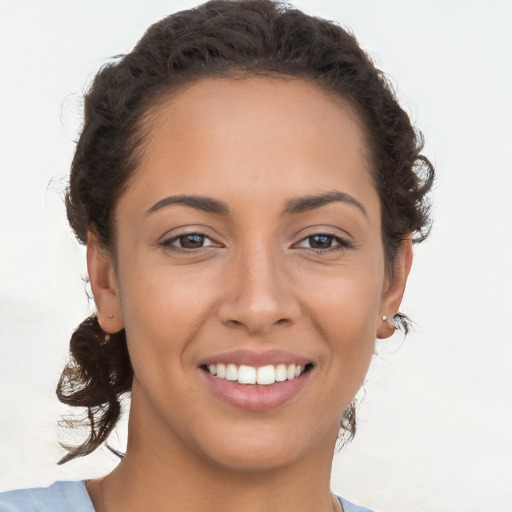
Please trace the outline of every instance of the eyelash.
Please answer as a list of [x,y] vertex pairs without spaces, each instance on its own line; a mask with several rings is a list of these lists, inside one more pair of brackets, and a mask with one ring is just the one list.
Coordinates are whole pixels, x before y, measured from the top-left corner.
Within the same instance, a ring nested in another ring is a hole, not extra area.
[[331,245],[330,247],[323,249],[315,248],[311,247],[306,249],[313,252],[317,254],[324,254],[327,252],[341,251],[345,251],[354,247],[354,244],[350,241],[336,234],[331,233],[327,232],[317,232],[319,233],[314,233],[302,239],[299,244],[315,237],[323,237],[331,239],[331,244],[333,241],[337,243],[335,246]]
[[[320,232],[318,233],[314,233],[300,240],[296,246],[315,237],[324,237],[330,239],[331,243],[336,242],[337,245],[332,245],[326,248],[301,247],[317,254],[324,254],[328,252],[343,251],[354,248],[354,244],[350,241],[336,234],[324,232]],[[205,251],[209,247],[215,245],[215,243],[200,247],[194,248],[189,248],[174,246],[173,244],[181,239],[191,236],[197,236],[211,241],[211,239],[206,233],[195,231],[193,232],[180,234],[165,240],[160,245],[166,250],[167,250],[179,253],[197,253]]]
[[171,245],[175,242],[187,237],[194,236],[198,236],[204,239],[212,240],[207,234],[197,231],[193,231],[195,232],[182,233],[166,240],[162,241],[160,245],[166,250],[181,253],[198,253],[203,251],[211,245],[195,248],[194,249],[176,246]]

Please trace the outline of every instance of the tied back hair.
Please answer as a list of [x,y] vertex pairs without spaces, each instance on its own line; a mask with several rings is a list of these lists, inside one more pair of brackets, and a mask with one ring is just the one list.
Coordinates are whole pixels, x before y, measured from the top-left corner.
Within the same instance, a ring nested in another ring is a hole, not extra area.
[[[359,46],[354,36],[335,23],[307,15],[288,5],[270,0],[213,0],[198,7],[171,15],[152,25],[130,53],[118,57],[99,71],[85,96],[83,128],[76,146],[66,198],[68,220],[79,241],[85,245],[88,231],[93,231],[101,246],[115,258],[115,236],[114,213],[117,201],[137,169],[139,152],[144,142],[144,118],[150,111],[185,86],[205,77],[229,77],[235,79],[258,75],[298,78],[305,80],[349,104],[358,114],[367,139],[374,182],[381,202],[382,238],[387,272],[392,274],[396,254],[403,240],[411,236],[416,243],[425,240],[430,228],[428,193],[434,181],[434,168],[422,154],[423,138],[412,126],[408,116],[400,106],[386,77]],[[114,334],[106,344],[105,335],[94,316],[85,320],[77,329],[71,338],[71,361],[65,368],[58,385],[58,399],[69,405],[87,408],[88,439],[77,447],[70,447],[62,462],[90,453],[105,441],[119,419],[121,395],[130,391],[133,377],[124,330]],[[341,424],[342,437],[349,440],[355,433],[355,409],[351,405],[344,413]]]
[[[58,463],[64,463],[76,457],[87,455],[106,440],[118,422],[121,412],[120,395],[132,388],[133,372],[129,358],[124,330],[112,335],[105,335],[98,323],[97,316],[91,316],[84,320],[71,336],[70,351],[71,360],[64,369],[58,382],[57,391],[58,399],[64,404],[87,408],[87,422],[90,429],[89,437],[77,447],[64,445],[68,452]],[[65,419],[66,426],[75,426],[77,422]]]

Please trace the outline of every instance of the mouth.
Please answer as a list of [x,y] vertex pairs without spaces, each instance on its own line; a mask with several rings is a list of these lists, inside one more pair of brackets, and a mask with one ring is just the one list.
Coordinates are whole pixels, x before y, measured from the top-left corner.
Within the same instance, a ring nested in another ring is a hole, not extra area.
[[231,363],[218,363],[216,364],[206,364],[201,366],[202,370],[219,379],[236,382],[239,384],[251,386],[270,386],[278,383],[295,380],[305,373],[310,371],[313,367],[313,363],[299,364],[287,364],[283,363],[260,366],[239,365]]
[[279,349],[271,349],[261,352],[243,349],[239,349],[207,356],[199,363],[198,369],[208,390],[215,398],[228,405],[245,411],[258,412],[268,411],[292,402],[302,396],[303,390],[308,389],[312,371],[316,364],[306,355]]

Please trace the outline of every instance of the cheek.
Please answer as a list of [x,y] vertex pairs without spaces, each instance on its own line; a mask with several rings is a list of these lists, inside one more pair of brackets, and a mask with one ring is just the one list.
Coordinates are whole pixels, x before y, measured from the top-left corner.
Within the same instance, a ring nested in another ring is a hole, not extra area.
[[128,346],[135,374],[139,379],[158,378],[159,372],[163,372],[160,378],[164,378],[164,373],[172,367],[176,373],[180,371],[181,363],[188,345],[207,320],[212,310],[212,287],[203,275],[191,273],[183,275],[165,266],[153,264],[147,261],[143,265],[132,257],[119,264],[121,305],[123,313]]
[[309,313],[315,328],[327,343],[331,368],[345,383],[354,382],[354,391],[358,388],[364,378],[373,354],[378,325],[384,275],[380,265],[363,265],[359,268],[352,266],[346,269],[340,269],[339,275],[328,280],[324,280],[322,288],[311,290],[308,295]]
[[336,269],[329,275],[316,280],[317,286],[313,286],[315,280],[313,279],[304,287],[307,291],[307,301],[318,320],[317,328],[325,330],[326,338],[336,337],[336,333],[340,333],[349,331],[354,333],[373,332],[374,338],[376,333],[376,322],[379,313],[382,296],[384,277],[383,264],[377,260],[373,261],[369,257],[367,261],[363,261],[358,265],[352,264]]

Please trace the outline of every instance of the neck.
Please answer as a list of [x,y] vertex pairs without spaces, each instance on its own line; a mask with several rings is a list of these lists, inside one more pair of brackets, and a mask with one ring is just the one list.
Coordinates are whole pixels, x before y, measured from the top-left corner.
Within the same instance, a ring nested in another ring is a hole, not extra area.
[[236,468],[222,466],[186,444],[165,427],[155,428],[155,422],[147,420],[147,414],[137,414],[138,404],[132,403],[127,451],[124,459],[110,475],[88,484],[88,489],[97,512],[135,512],[146,510],[157,512],[171,512],[178,511],[197,512],[207,510],[214,512],[261,512],[271,510],[283,512],[335,511],[330,491],[330,475],[337,427],[314,449],[283,466],[260,468]]

